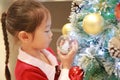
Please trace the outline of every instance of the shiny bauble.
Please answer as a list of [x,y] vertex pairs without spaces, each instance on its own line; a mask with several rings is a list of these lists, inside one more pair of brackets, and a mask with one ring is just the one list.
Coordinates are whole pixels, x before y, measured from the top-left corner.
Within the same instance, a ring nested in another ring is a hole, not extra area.
[[75,39],[74,37],[66,35],[62,35],[58,38],[57,43],[57,48],[61,53],[62,54],[67,55],[65,54],[69,54],[67,53],[72,49],[73,43]]
[[67,35],[71,30],[72,32],[72,28],[71,23],[67,23],[63,26],[62,30],[62,34],[65,35]]
[[102,32],[103,31],[104,21],[103,17],[98,13],[91,13],[87,15],[86,15],[84,19],[83,20],[83,29],[87,34],[92,35],[96,35]]
[[70,68],[69,74],[70,80],[83,80],[83,77],[84,73],[83,69],[82,69],[78,66],[72,66],[74,67]]
[[118,3],[115,8],[115,16],[118,21],[120,21],[120,3]]

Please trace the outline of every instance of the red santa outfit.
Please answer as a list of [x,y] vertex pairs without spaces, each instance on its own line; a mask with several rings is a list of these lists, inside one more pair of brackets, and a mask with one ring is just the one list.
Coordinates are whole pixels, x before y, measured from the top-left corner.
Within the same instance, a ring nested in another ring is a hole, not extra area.
[[[52,65],[50,65],[30,55],[20,49],[19,48],[19,53],[17,62],[16,66],[15,71],[16,80],[54,80],[56,71],[55,68],[56,65],[58,65],[58,63],[55,56],[49,51],[46,49],[43,50],[43,52],[49,60],[50,61]],[[68,76],[68,74],[69,70],[67,69],[61,69],[61,72],[59,77],[58,80],[70,80]]]

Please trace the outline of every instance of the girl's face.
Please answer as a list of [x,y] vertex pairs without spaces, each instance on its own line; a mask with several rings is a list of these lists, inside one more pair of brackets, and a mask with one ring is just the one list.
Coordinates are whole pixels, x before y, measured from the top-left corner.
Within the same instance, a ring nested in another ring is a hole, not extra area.
[[41,24],[41,25],[36,28],[33,38],[33,40],[31,40],[31,44],[33,48],[40,49],[44,49],[48,47],[52,39],[53,33],[52,35],[51,28],[51,18],[50,14],[48,14],[48,18],[46,15]]

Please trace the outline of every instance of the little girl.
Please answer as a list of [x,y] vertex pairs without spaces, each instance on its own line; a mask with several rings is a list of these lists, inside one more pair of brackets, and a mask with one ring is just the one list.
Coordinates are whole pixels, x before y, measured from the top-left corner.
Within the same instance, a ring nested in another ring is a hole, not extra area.
[[68,54],[69,55],[62,55],[58,49],[58,54],[59,58],[61,61],[61,70],[59,70],[57,60],[53,53],[53,51],[49,48],[48,48],[50,43],[52,39],[51,24],[51,17],[50,12],[38,1],[40,0],[17,0],[10,6],[7,12],[2,14],[2,20],[1,18],[3,32],[4,36],[5,43],[6,49],[6,67],[5,71],[6,77],[7,80],[11,80],[10,73],[8,67],[9,49],[9,45],[7,35],[7,31],[17,39],[20,43],[19,53],[17,61],[15,70],[15,74],[16,80],[70,80],[68,74],[69,74],[69,70],[71,66],[72,61],[77,50],[78,46],[76,41],[73,42],[73,46],[71,50]]

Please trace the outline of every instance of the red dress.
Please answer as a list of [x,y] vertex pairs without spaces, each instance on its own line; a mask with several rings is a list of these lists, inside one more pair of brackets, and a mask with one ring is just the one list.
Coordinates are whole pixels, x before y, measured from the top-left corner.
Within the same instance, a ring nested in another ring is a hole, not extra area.
[[[23,51],[20,49],[19,48],[19,53],[17,63],[16,62],[15,74],[16,80],[54,80],[56,71],[55,70],[55,66],[59,64],[58,63],[55,57],[54,55],[53,57],[53,53],[52,50],[48,49],[49,50],[44,50],[43,53],[45,53],[45,54],[50,61],[51,61],[52,65],[52,66],[41,61],[27,54]],[[68,76],[68,72],[70,72],[66,69],[62,69],[64,70],[61,70],[61,74],[60,75],[59,80],[69,80]]]
[[48,80],[47,76],[45,75],[43,71],[38,68],[31,65],[25,63],[19,60],[17,60],[17,62],[16,66],[17,64],[15,72],[16,80]]

